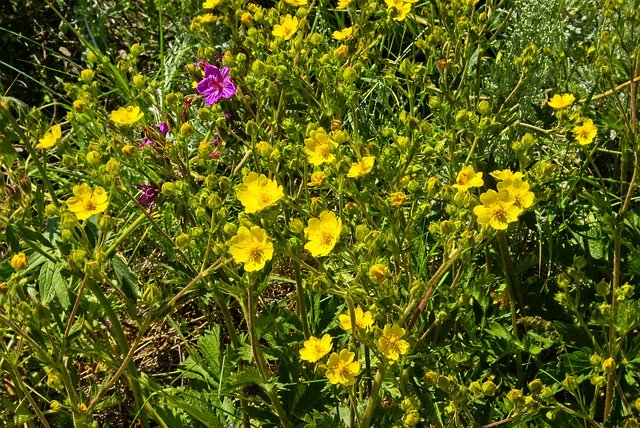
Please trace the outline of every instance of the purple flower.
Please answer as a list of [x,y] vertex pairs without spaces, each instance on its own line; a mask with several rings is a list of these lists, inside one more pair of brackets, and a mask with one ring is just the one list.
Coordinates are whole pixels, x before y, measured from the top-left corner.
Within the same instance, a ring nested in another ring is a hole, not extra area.
[[143,206],[150,212],[154,204],[154,201],[158,193],[158,189],[151,185],[144,184],[140,184],[136,186],[142,193],[138,198],[138,202]]
[[138,148],[141,149],[148,146],[151,147],[155,147],[156,145],[156,143],[152,140],[148,139],[144,139],[143,141],[138,144]]
[[232,121],[233,117],[233,116],[230,112],[226,112],[223,114],[224,116],[227,121]]
[[161,122],[158,126],[159,131],[164,135],[165,135],[168,133],[169,129],[167,122]]
[[204,77],[197,85],[197,91],[201,94],[205,96],[205,103],[212,105],[216,104],[221,99],[227,99],[232,97],[236,91],[235,85],[229,75],[229,67],[223,67],[220,69],[214,65],[206,64],[204,70]]
[[218,151],[213,151],[210,153],[210,157],[213,159],[218,159],[220,156],[220,152]]

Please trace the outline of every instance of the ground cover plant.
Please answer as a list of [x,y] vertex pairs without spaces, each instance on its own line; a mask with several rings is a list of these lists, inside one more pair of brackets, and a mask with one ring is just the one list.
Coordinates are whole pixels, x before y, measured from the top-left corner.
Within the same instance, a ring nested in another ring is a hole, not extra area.
[[634,286],[640,269],[638,195],[637,84],[640,78],[638,1],[514,1],[296,0],[254,3],[241,0],[209,0],[155,11],[185,25],[168,40],[149,42],[135,37],[135,27],[121,30],[132,37],[124,51],[110,50],[65,17],[64,27],[83,48],[76,75],[62,81],[64,94],[52,90],[47,104],[30,106],[14,96],[0,97],[1,204],[0,209],[0,368],[2,383],[0,421],[7,426],[319,427],[504,426],[639,426],[640,303]]

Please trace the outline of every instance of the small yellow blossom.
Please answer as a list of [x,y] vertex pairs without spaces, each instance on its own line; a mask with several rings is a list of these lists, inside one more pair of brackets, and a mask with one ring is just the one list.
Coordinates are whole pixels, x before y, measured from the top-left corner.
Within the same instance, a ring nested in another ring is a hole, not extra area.
[[308,3],[307,0],[284,0],[285,2],[286,3],[293,6],[302,6],[307,4]]
[[360,372],[360,363],[356,361],[354,363],[355,353],[344,349],[339,354],[334,352],[330,356],[327,362],[327,370],[325,375],[332,384],[340,384],[344,386],[349,386],[355,384],[355,378]]
[[342,44],[336,48],[333,52],[334,57],[338,60],[342,60],[343,59],[348,55],[349,51],[348,45]]
[[95,77],[95,73],[94,70],[90,69],[85,69],[81,71],[80,75],[80,79],[86,83],[90,83],[93,79]]
[[388,267],[382,264],[378,263],[372,265],[368,271],[368,275],[372,282],[380,284],[386,280],[390,276],[390,272]]
[[511,196],[508,190],[501,190],[499,193],[493,190],[489,190],[479,196],[482,204],[474,207],[473,212],[478,218],[478,222],[481,226],[488,225],[498,230],[503,230],[507,228],[508,223],[515,222],[522,210],[515,205],[515,201]]
[[324,183],[326,179],[326,175],[324,172],[320,171],[314,171],[312,174],[310,179],[307,184],[310,187],[315,187],[320,186]]
[[27,255],[23,252],[19,252],[12,257],[10,263],[11,267],[16,271],[22,270],[28,266],[28,259]]
[[336,217],[333,212],[323,211],[318,218],[310,218],[308,225],[304,230],[305,238],[309,241],[305,244],[304,248],[310,252],[313,257],[319,257],[328,255],[335,245],[341,232],[342,224],[341,219]]
[[265,266],[266,262],[272,258],[274,250],[273,245],[268,238],[264,230],[258,226],[254,226],[249,230],[246,226],[241,226],[238,230],[236,235],[231,239],[230,252],[235,262],[244,264],[244,270],[248,272],[256,271],[261,269]]
[[[355,322],[357,327],[365,330],[371,328],[373,325],[373,319],[372,315],[370,311],[365,311],[360,307],[354,307]],[[349,332],[352,328],[351,318],[348,310],[346,313],[339,316],[339,324],[342,329]]]
[[568,107],[572,105],[575,100],[575,96],[569,93],[561,94],[556,94],[549,100],[547,104],[551,107],[555,109],[560,109]]
[[259,174],[255,172],[251,172],[243,178],[243,182],[236,187],[236,196],[245,208],[245,213],[253,213],[261,211],[274,205],[284,196],[283,187],[278,185],[276,182],[268,178],[263,174]]
[[108,196],[105,190],[99,186],[92,190],[88,184],[84,183],[83,184],[74,186],[73,191],[74,196],[70,198],[66,201],[69,211],[75,214],[75,215],[78,220],[83,220],[87,219],[93,215],[105,211],[108,205]]
[[386,324],[381,335],[377,342],[377,349],[388,359],[394,361],[399,359],[400,355],[406,354],[409,346],[408,342],[402,339],[405,333],[405,329],[396,324]]
[[480,187],[484,185],[484,182],[482,178],[483,174],[482,172],[476,172],[470,167],[466,166],[457,174],[456,183],[452,186],[461,192],[466,191],[472,187]]
[[506,170],[495,170],[489,174],[497,180],[501,181],[509,179],[518,180],[516,179],[521,179],[525,176],[520,172],[513,172],[509,169],[504,169]]
[[52,147],[56,145],[62,136],[61,127],[58,123],[49,129],[45,134],[42,139],[39,140],[39,144],[36,145],[36,148],[41,149],[47,149]]
[[352,164],[346,176],[352,178],[361,177],[369,173],[372,169],[374,165],[375,161],[375,157],[371,156],[367,156],[362,158],[359,162]]
[[409,2],[404,0],[385,0],[388,10],[391,10],[395,16],[393,19],[397,21],[401,21],[405,20],[407,16],[411,9],[411,4],[413,1]]
[[137,122],[143,118],[143,114],[138,106],[128,106],[126,107],[121,107],[117,110],[112,111],[110,114],[110,120],[117,125],[122,126],[131,125]]
[[221,2],[221,0],[205,0],[202,5],[202,8],[205,9],[212,9],[218,6]]
[[337,5],[337,9],[345,9],[353,3],[353,0],[338,0]]
[[513,178],[503,180],[497,184],[497,189],[499,193],[502,190],[508,190],[510,197],[514,200],[513,204],[517,207],[523,210],[530,207],[533,203],[534,199],[534,194],[529,189],[530,187],[528,183],[520,178],[515,179]]
[[592,143],[597,133],[597,129],[592,120],[593,119],[584,119],[581,125],[577,126],[573,128],[573,132],[577,140],[580,145],[587,145]]
[[244,12],[241,16],[240,20],[242,24],[247,25],[248,25],[251,23],[252,17],[251,13],[247,12]]
[[305,146],[304,150],[308,157],[309,162],[315,166],[318,166],[324,163],[332,163],[335,159],[335,157],[331,151],[339,145],[327,134],[323,128],[319,128],[309,133],[309,138],[305,139]]
[[280,23],[275,25],[272,34],[277,37],[281,37],[285,40],[289,40],[294,35],[298,28],[298,21],[297,17],[293,17],[289,14],[285,15],[287,16],[281,18]]
[[401,207],[404,203],[406,201],[407,197],[403,192],[394,192],[389,195],[389,201],[393,206],[397,207]]
[[190,24],[190,31],[197,31],[203,28],[204,25],[211,24],[217,21],[217,17],[211,13],[204,13],[204,14],[197,16],[193,18]]
[[332,339],[329,334],[325,334],[321,339],[312,336],[302,344],[305,346],[299,350],[300,358],[303,360],[311,362],[315,362],[319,360],[324,356],[331,351],[332,345]]
[[343,29],[338,31],[334,31],[332,34],[332,37],[337,40],[342,40],[351,38],[353,34],[353,27],[347,27]]

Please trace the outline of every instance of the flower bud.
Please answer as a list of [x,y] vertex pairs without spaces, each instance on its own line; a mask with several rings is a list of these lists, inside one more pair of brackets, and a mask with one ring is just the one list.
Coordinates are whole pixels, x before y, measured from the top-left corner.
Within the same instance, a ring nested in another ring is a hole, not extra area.
[[12,257],[10,263],[11,267],[16,271],[22,270],[28,266],[28,259],[27,255],[23,252],[19,252]]
[[605,359],[602,364],[602,368],[605,373],[610,374],[614,372],[616,368],[616,364],[614,359],[612,357],[608,357],[610,358]]
[[88,83],[92,81],[95,76],[95,72],[91,69],[85,69],[81,71],[80,78],[83,82]]
[[175,240],[175,244],[180,248],[184,248],[188,246],[190,242],[190,240],[189,236],[185,233],[182,233],[176,237]]
[[489,396],[493,396],[496,392],[497,388],[495,384],[492,380],[486,380],[482,385],[482,391],[484,395]]

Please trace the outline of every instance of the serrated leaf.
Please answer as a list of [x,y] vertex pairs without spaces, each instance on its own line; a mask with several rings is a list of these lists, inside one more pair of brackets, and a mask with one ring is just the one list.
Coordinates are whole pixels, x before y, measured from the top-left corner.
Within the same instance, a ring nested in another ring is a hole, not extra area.
[[221,373],[221,359],[220,336],[220,326],[216,324],[213,329],[207,332],[201,337],[198,340],[199,348],[208,370],[212,373]]
[[623,335],[640,325],[640,305],[638,301],[624,301],[619,303],[617,308],[614,326],[619,333]]

